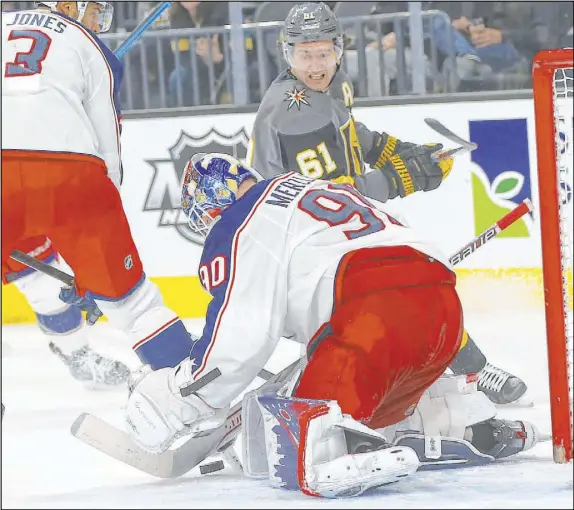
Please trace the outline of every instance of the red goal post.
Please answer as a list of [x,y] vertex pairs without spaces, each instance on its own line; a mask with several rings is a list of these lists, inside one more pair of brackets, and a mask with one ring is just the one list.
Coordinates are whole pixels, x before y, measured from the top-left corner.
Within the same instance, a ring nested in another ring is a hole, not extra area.
[[558,49],[539,52],[533,61],[533,82],[539,198],[539,208],[542,242],[542,254],[549,375],[553,450],[554,460],[559,463],[570,462],[573,456],[572,389],[572,271],[572,155],[563,152],[571,152],[574,141],[572,134],[572,89],[573,49]]

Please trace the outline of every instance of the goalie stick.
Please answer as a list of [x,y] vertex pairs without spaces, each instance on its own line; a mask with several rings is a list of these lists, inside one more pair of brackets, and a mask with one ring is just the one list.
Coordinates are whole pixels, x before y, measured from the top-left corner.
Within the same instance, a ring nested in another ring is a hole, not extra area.
[[[223,426],[205,435],[192,437],[179,447],[159,454],[151,454],[138,447],[126,433],[96,417],[87,413],[81,414],[72,426],[72,434],[85,443],[120,461],[147,473],[163,478],[173,478],[183,475],[211,456],[223,453],[232,446],[241,429],[241,414],[242,402],[240,401],[231,410]],[[452,264],[456,265],[495,236],[499,232],[507,228],[525,214],[531,210],[531,205],[522,203],[517,207],[451,257]],[[276,383],[285,381],[300,368],[306,364],[306,357],[304,356],[277,374],[269,378],[260,388],[264,391]],[[491,229],[497,230],[495,235],[486,235]],[[271,374],[263,369],[266,378]],[[218,463],[220,469],[222,463]],[[459,255],[464,252],[464,256]]]
[[[242,402],[240,401],[231,408],[224,424],[218,428],[201,435],[196,435],[177,448],[158,454],[154,454],[147,452],[135,444],[127,433],[88,413],[84,413],[79,416],[71,427],[72,435],[89,445],[116,459],[152,475],[162,478],[174,478],[183,475],[211,456],[219,453],[223,453],[232,445],[241,431],[241,416]],[[293,374],[306,363],[306,358],[302,357],[272,377],[259,388],[263,391],[275,384],[285,382]],[[201,383],[201,379],[196,382]]]

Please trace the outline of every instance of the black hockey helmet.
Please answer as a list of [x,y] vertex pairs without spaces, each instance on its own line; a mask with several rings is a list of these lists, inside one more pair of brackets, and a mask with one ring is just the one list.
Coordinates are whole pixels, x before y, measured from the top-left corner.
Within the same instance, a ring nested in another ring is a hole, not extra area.
[[282,38],[283,52],[287,62],[290,62],[291,52],[296,43],[300,43],[322,41],[333,41],[337,54],[337,62],[342,57],[344,46],[343,33],[337,18],[329,6],[322,2],[315,3],[310,2],[295,5],[291,9],[284,23]]
[[342,31],[337,18],[330,8],[323,2],[317,3],[305,3],[295,5],[290,11],[284,23],[284,39],[287,44],[294,44],[300,42],[310,42],[326,40],[332,40],[342,37]]

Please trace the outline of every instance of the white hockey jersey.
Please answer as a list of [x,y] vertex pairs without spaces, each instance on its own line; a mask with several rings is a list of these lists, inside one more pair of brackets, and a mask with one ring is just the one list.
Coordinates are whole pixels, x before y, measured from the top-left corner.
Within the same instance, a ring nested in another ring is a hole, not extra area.
[[106,46],[91,32],[67,16],[41,10],[2,12],[2,149],[41,151],[88,154],[96,156],[105,161],[110,178],[118,186],[121,180],[120,127],[121,116],[117,100],[123,70],[120,62]]
[[224,211],[206,239],[199,270],[203,287],[214,297],[209,304],[203,334],[195,343],[191,352],[194,381],[218,367],[222,375],[197,392],[212,406],[221,407],[231,402],[246,388],[269,359],[282,336],[307,344],[321,325],[330,319],[333,305],[334,283],[339,262],[346,253],[365,247],[392,246],[411,246],[450,267],[446,257],[416,231],[403,225],[379,209],[350,186],[314,180],[292,172],[257,184],[232,206]]

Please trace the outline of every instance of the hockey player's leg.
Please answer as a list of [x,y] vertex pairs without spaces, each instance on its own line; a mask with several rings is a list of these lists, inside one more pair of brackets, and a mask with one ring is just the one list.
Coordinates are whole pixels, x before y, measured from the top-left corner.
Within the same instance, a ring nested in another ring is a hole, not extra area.
[[531,405],[531,402],[524,395],[527,389],[526,384],[518,377],[489,363],[484,355],[470,336],[466,330],[463,335],[463,339],[460,351],[449,367],[456,375],[465,374],[477,373],[479,377],[478,382],[478,389],[486,394],[493,403],[498,404],[508,404],[520,401],[522,405]]
[[412,415],[402,421],[377,430],[396,445],[409,446],[416,451],[424,468],[441,468],[486,463],[530,449],[537,443],[539,436],[535,426],[525,421],[515,421],[496,419],[496,407],[483,392],[477,391],[477,376],[466,376],[444,375],[424,392]]
[[[462,314],[459,300],[454,289],[454,275],[441,265],[420,258],[414,250],[398,251],[385,249],[376,257],[368,253],[372,260],[360,260],[356,257],[338,275],[338,298],[332,318],[318,333],[310,344],[309,362],[295,391],[295,397],[318,399],[325,398],[338,401],[343,412],[374,427],[379,427],[402,420],[415,405],[423,391],[444,372],[459,348],[462,328]],[[384,287],[394,283],[393,289]]]
[[82,178],[72,179],[55,192],[55,203],[73,196],[79,211],[74,221],[70,222],[70,218],[55,217],[52,239],[66,261],[74,270],[77,294],[93,299],[113,325],[127,334],[136,353],[142,362],[150,365],[152,369],[175,366],[189,354],[193,341],[178,316],[165,305],[158,288],[146,277],[126,218],[118,191],[97,163],[88,163],[82,169]]
[[315,400],[279,397],[273,394],[259,395],[253,391],[243,401],[244,445],[244,469],[246,474],[253,478],[268,477],[274,487],[301,491],[308,495],[332,498],[357,496],[370,489],[397,481],[415,472],[420,464],[414,451],[407,447],[393,447],[383,436],[343,414],[337,403],[331,400]]
[[[88,333],[84,325],[82,314],[77,308],[62,302],[59,298],[61,283],[49,276],[29,268],[16,261],[9,259],[4,266],[7,271],[3,276],[5,282],[10,281],[23,293],[36,316],[38,326],[49,339],[50,350],[67,366],[72,376],[90,389],[105,389],[125,383],[130,372],[125,364],[101,355],[89,346]],[[45,237],[37,237],[19,241],[17,248],[27,253],[34,253],[35,257],[58,268],[58,262],[50,241]]]
[[[59,285],[55,280],[32,270],[10,258],[10,254],[15,248],[30,253],[42,260],[55,263],[53,249],[43,230],[51,216],[47,211],[53,204],[49,199],[49,192],[37,189],[37,184],[51,178],[46,175],[47,170],[42,163],[34,164],[24,153],[16,155],[2,151],[2,275],[3,283],[13,282],[26,297],[35,313],[41,329],[53,339],[61,338],[60,347],[73,376],[89,384],[98,383],[117,384],[127,379],[127,367],[99,355],[88,348],[80,330],[81,314],[78,310],[66,305],[58,299]],[[27,189],[23,183],[29,178],[35,184]]]

